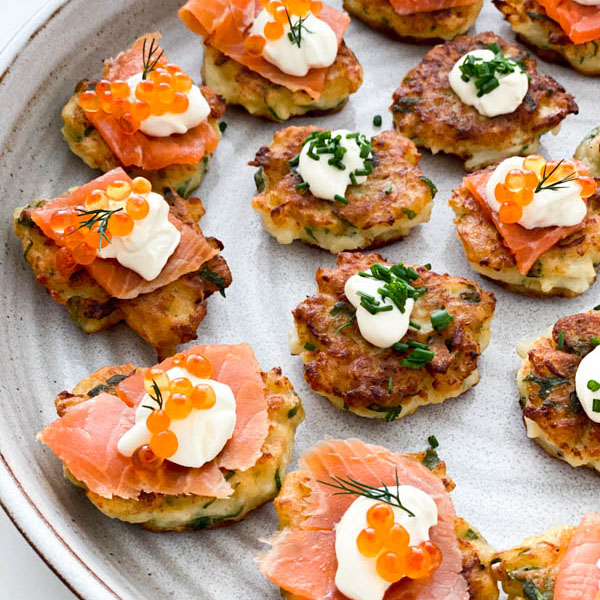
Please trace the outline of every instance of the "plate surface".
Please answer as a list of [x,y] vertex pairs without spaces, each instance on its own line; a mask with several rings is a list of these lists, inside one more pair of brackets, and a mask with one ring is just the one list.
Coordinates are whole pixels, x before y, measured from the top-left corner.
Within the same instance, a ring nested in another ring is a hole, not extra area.
[[[102,365],[129,362],[150,366],[154,361],[153,351],[124,326],[92,336],[80,332],[34,280],[11,228],[12,211],[35,197],[52,197],[97,175],[72,154],[61,138],[60,110],[80,78],[98,76],[103,58],[116,54],[144,32],[160,29],[168,56],[197,77],[201,62],[201,43],[175,17],[180,1],[69,0],[23,45],[0,83],[0,174],[0,271],[0,340],[4,347],[0,384],[2,415],[0,422],[0,497],[13,519],[52,567],[85,599],[186,599],[279,598],[278,591],[259,575],[253,560],[277,525],[273,508],[267,505],[236,526],[197,533],[156,535],[105,517],[62,477],[59,461],[35,440],[34,434],[55,417],[53,397]],[[249,341],[265,369],[280,364],[304,401],[307,417],[297,436],[296,457],[324,436],[357,437],[404,452],[422,449],[429,434],[438,436],[441,453],[457,486],[453,496],[458,513],[474,524],[499,549],[560,522],[576,523],[584,513],[598,509],[598,479],[591,471],[576,470],[544,454],[526,435],[521,421],[515,377],[519,362],[514,347],[519,340],[532,338],[562,315],[589,309],[597,302],[597,287],[577,299],[535,300],[511,294],[471,272],[455,234],[447,198],[463,176],[460,162],[449,157],[424,155],[420,166],[439,188],[431,221],[415,230],[408,239],[381,250],[390,259],[416,263],[432,262],[434,270],[470,277],[496,294],[498,303],[491,344],[481,360],[482,383],[465,395],[393,423],[368,421],[333,409],[327,400],[311,392],[303,381],[301,360],[288,354],[288,334],[292,324],[291,309],[315,289],[314,276],[317,266],[333,266],[335,257],[304,245],[280,246],[264,232],[249,203],[254,192],[253,169],[246,165],[256,149],[269,142],[277,125],[254,119],[238,109],[228,109],[225,118],[229,125],[199,193],[208,209],[202,224],[204,231],[221,239],[235,279],[225,298],[212,297],[208,316],[199,329],[199,339],[207,343]],[[402,77],[425,54],[427,47],[394,42],[354,20],[345,38],[365,68],[365,84],[339,115],[294,121],[373,132],[372,116],[382,114],[385,127],[391,127],[390,96]],[[540,70],[551,74],[576,96],[581,114],[567,118],[559,136],[545,135],[540,151],[551,157],[568,156],[597,119],[597,81],[540,61]],[[477,23],[476,31],[494,30],[512,41],[513,35],[488,1]],[[0,59],[8,64],[10,47]]]

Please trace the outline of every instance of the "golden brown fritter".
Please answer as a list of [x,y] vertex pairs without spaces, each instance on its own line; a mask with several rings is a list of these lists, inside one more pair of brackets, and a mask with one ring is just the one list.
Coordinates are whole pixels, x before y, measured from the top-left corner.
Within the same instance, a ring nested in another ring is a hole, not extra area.
[[[344,252],[339,255],[336,269],[318,269],[316,277],[319,293],[306,299],[293,312],[296,329],[291,341],[292,353],[300,355],[305,365],[305,378],[312,389],[325,396],[337,407],[371,418],[384,418],[389,421],[409,415],[422,405],[438,403],[461,394],[479,381],[478,358],[489,343],[491,321],[495,307],[494,295],[484,291],[471,281],[464,278],[437,274],[424,267],[413,267],[420,277],[413,283],[416,288],[427,287],[427,292],[416,300],[410,319],[420,326],[420,330],[411,327],[402,342],[426,343],[435,354],[434,359],[425,366],[415,369],[402,366],[401,362],[408,354],[391,349],[377,348],[363,339],[354,320],[354,310],[344,294],[345,283],[349,277],[377,263],[388,264],[381,255]],[[446,329],[437,332],[431,327],[430,314],[443,308],[455,318]]]
[[[149,171],[134,166],[124,167],[89,120],[80,105],[81,92],[95,88],[98,80],[82,80],[77,84],[75,92],[62,110],[62,118],[64,122],[63,135],[71,150],[89,166],[107,172],[120,166],[132,177],[143,176],[151,181],[156,192],[172,187],[182,198],[187,198],[200,184],[208,169],[208,165],[211,155],[207,154],[196,164],[175,164],[159,170]],[[210,105],[211,113],[207,119],[220,138],[219,121],[225,111],[225,102],[209,87],[201,87],[202,94]]]
[[463,181],[459,187],[455,189],[449,202],[455,213],[454,222],[467,259],[474,270],[514,292],[532,296],[557,296],[574,297],[586,291],[595,281],[597,269],[600,262],[600,192],[587,199],[588,212],[583,228],[569,236],[541,255],[526,275],[521,275],[513,255],[492,222],[487,218],[478,202]]
[[[86,496],[100,510],[109,517],[138,524],[152,531],[175,531],[180,532],[219,527],[241,520],[252,510],[273,499],[279,491],[292,455],[296,427],[304,420],[304,411],[300,400],[289,381],[277,367],[262,374],[268,409],[269,431],[261,450],[262,454],[254,466],[245,471],[236,470],[227,472],[229,482],[235,491],[228,498],[216,498],[203,496],[142,493],[138,499],[106,498],[86,490]],[[72,393],[63,390],[57,397],[55,403],[58,415],[63,416],[71,406],[84,402],[104,392],[114,394],[119,383],[137,371],[131,363],[120,366],[104,367],[77,384]],[[85,484],[79,481],[65,467],[64,472],[66,478],[79,487],[86,488]]]
[[364,183],[348,187],[346,194],[348,205],[317,198],[307,191],[295,189],[302,180],[296,169],[290,166],[289,160],[298,154],[306,137],[319,128],[312,127],[289,127],[275,133],[274,140],[270,145],[260,148],[250,165],[260,167],[255,177],[259,194],[252,199],[252,206],[261,216],[265,229],[284,245],[297,239],[333,252],[379,247],[408,235],[411,229],[420,223],[428,221],[431,213],[434,187],[417,166],[420,156],[412,142],[392,131],[385,131],[372,138],[373,171]]
[[[478,531],[458,516],[455,521],[455,529],[462,558],[463,567],[462,574],[467,583],[471,600],[497,600],[499,595],[497,585],[493,578],[491,562],[494,556],[493,549]],[[300,470],[288,473],[281,490],[274,502],[279,521],[279,529],[290,528],[300,528],[305,516],[303,509],[306,505],[306,500],[310,492],[310,487],[307,483],[311,476],[305,471]],[[425,452],[401,455],[406,459],[425,464],[443,483],[447,492],[451,492],[455,487],[453,480],[447,476],[445,463],[439,459],[434,450],[430,448]],[[282,589],[282,596],[288,600],[302,600],[297,596]]]
[[566,552],[575,528],[561,525],[553,528],[537,536],[533,536],[524,540],[520,546],[496,554],[493,560],[492,570],[495,580],[501,583],[503,591],[508,595],[507,600],[552,600],[554,587],[560,564]]
[[558,319],[549,335],[543,335],[529,344],[519,344],[518,351],[523,361],[518,377],[521,407],[528,436],[532,438],[550,455],[560,459],[575,467],[585,465],[600,472],[600,424],[592,422],[582,408],[575,390],[575,376],[579,363],[594,347],[591,338],[600,337],[600,311],[591,311]]
[[202,76],[204,84],[209,86],[222,96],[228,104],[241,105],[252,115],[260,116],[273,121],[282,122],[294,116],[313,115],[336,112],[342,109],[347,102],[350,95],[357,91],[362,84],[362,67],[351,50],[343,42],[334,63],[329,67],[324,87],[319,99],[315,101],[307,92],[299,91],[293,92],[284,86],[273,83],[222,53],[205,42],[202,69]]
[[[465,36],[435,47],[427,53],[421,62],[405,76],[399,88],[394,92],[392,110],[396,129],[419,145],[428,148],[434,153],[441,152],[458,155],[465,163],[465,168],[470,171],[496,162],[505,157],[532,153],[537,149],[540,136],[556,127],[571,113],[577,114],[578,108],[572,96],[552,78],[537,72],[536,61],[516,46],[508,43],[494,33],[489,32],[471,36]],[[523,61],[530,80],[526,97],[514,112],[490,118],[480,115],[476,109],[463,103],[451,88],[448,76],[456,61],[466,53],[478,49],[484,49],[496,42],[505,54],[517,61]]]
[[412,14],[398,14],[388,0],[344,0],[344,8],[351,14],[373,27],[382,31],[396,36],[405,41],[414,42],[425,42],[429,43],[453,39],[457,36],[466,33],[475,23],[483,4],[483,0],[477,0],[469,5],[428,12],[416,12]]
[[534,52],[545,61],[565,64],[585,75],[600,75],[600,39],[595,40],[582,44],[573,43],[557,22],[548,17],[544,8],[535,0],[493,0],[494,4],[502,13],[517,35],[517,39]]
[[584,139],[580,143],[577,148],[574,155],[575,158],[582,161],[587,164],[590,169],[590,175],[597,178],[600,178],[600,127],[596,127],[586,135]]
[[[31,220],[31,210],[44,204],[42,199],[22,208],[17,208],[14,214],[14,226],[16,235],[21,239],[25,257],[32,269],[37,282],[44,286],[55,301],[65,305],[73,322],[87,333],[95,333],[124,321],[141,337],[155,348],[161,359],[174,353],[178,345],[196,339],[198,326],[206,315],[206,300],[217,291],[222,293],[231,283],[231,274],[225,260],[219,255],[215,256],[198,271],[186,274],[175,281],[152,292],[130,300],[122,300],[112,297],[83,269],[76,271],[69,277],[63,276],[55,266],[55,258],[59,248],[53,241],[46,237],[38,226]],[[193,197],[186,201],[169,188],[163,193],[173,215],[202,234],[197,222],[205,214],[201,199]],[[222,243],[215,238],[206,238],[212,247],[222,250]]]

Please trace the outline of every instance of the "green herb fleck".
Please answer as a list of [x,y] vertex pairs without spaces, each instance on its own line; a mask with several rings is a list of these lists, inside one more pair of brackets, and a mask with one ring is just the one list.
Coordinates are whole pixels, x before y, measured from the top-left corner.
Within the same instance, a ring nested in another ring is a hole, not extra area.
[[422,175],[418,177],[421,180],[428,186],[431,192],[432,196],[432,199],[436,195],[438,190],[435,184],[427,177],[423,175]]
[[376,127],[381,127],[382,123],[382,119],[381,115],[378,114],[373,117],[373,125]]
[[530,374],[524,378],[524,381],[534,383],[539,386],[538,397],[543,400],[547,398],[555,387],[569,383],[569,380],[561,377],[541,377],[534,374]]
[[403,206],[402,211],[408,218],[410,220],[414,219],[417,215],[417,213],[409,208],[404,207]]
[[558,350],[562,351],[564,349],[565,337],[565,333],[562,331],[561,331],[558,336],[558,342],[557,344]]
[[388,394],[390,394],[391,396],[393,389],[393,376],[390,376],[388,380]]
[[304,349],[309,351],[313,351],[317,348],[312,343],[308,342],[304,344]]
[[220,121],[219,124],[219,129],[221,133],[224,133],[227,128],[228,124],[224,121]]
[[449,314],[446,310],[438,310],[433,313],[430,316],[431,325],[435,331],[441,331],[447,328],[455,317]]
[[225,288],[226,279],[208,267],[206,266],[200,270],[199,274],[201,278],[216,286],[219,290],[219,292],[222,297],[226,297]]

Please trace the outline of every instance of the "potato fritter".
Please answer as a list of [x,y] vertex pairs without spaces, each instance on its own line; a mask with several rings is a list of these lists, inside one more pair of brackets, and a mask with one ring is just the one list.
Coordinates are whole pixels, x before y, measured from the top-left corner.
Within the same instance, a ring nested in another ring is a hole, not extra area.
[[[63,135],[71,150],[89,166],[107,172],[120,166],[132,177],[142,176],[150,180],[156,192],[172,187],[181,197],[186,198],[199,186],[207,171],[211,155],[207,154],[196,164],[175,164],[159,170],[149,171],[133,166],[124,167],[89,120],[80,105],[80,96],[83,91],[95,89],[98,80],[82,80],[77,84],[75,92],[62,110],[62,118],[64,122]],[[214,91],[207,87],[200,87],[202,93],[212,110],[207,120],[220,137],[219,120],[225,112],[225,102]]]
[[588,418],[579,401],[575,389],[575,376],[579,363],[594,347],[591,338],[600,337],[600,311],[592,311],[564,317],[558,320],[551,331],[528,344],[520,344],[517,350],[523,361],[517,377],[524,420],[528,436],[533,439],[551,456],[561,459],[574,467],[585,466],[600,471],[600,425]]
[[454,222],[467,259],[474,270],[514,292],[532,296],[557,296],[574,297],[584,292],[593,284],[600,261],[600,192],[587,199],[588,212],[582,229],[569,236],[541,255],[526,275],[521,275],[513,255],[507,246],[493,223],[487,218],[478,202],[463,181],[459,187],[454,190],[449,202],[455,213]]
[[[391,109],[397,131],[415,141],[416,145],[428,148],[434,153],[442,152],[459,156],[465,163],[465,168],[470,171],[496,162],[508,156],[530,154],[537,149],[541,135],[556,128],[570,113],[577,114],[578,108],[573,97],[551,77],[537,73],[535,60],[516,46],[508,43],[494,33],[488,32],[472,36],[465,36],[435,47],[427,53],[421,62],[405,76],[400,86],[394,93]],[[448,76],[456,61],[466,53],[478,49],[484,49],[496,42],[505,55],[523,63],[530,80],[526,97],[514,112],[490,118],[481,115],[474,107],[464,104],[451,88]]]
[[590,169],[590,175],[596,178],[600,178],[600,126],[590,131],[580,143],[577,148],[574,155],[575,158],[582,161],[588,165]]
[[412,142],[392,131],[385,131],[372,138],[373,171],[364,183],[348,187],[346,194],[348,205],[317,198],[308,191],[295,189],[302,180],[295,167],[291,167],[289,161],[301,151],[303,140],[318,128],[312,127],[289,127],[276,132],[272,143],[259,149],[250,165],[260,167],[255,177],[259,193],[252,199],[252,206],[261,216],[265,229],[282,244],[288,244],[297,239],[336,253],[345,250],[373,248],[390,243],[408,235],[413,227],[429,220],[435,188],[417,166],[420,156]]
[[475,23],[483,4],[483,0],[477,0],[471,4],[428,12],[418,12],[400,15],[394,9],[389,0],[344,0],[344,8],[351,14],[373,27],[382,31],[396,36],[405,41],[416,42],[435,42],[453,39],[457,36],[466,33]]
[[600,74],[600,38],[583,44],[574,44],[557,22],[550,18],[543,7],[535,0],[493,0],[494,4],[502,13],[516,34],[518,40],[534,52],[545,61],[566,64],[582,74],[591,76]]
[[[493,578],[491,562],[494,556],[493,549],[478,531],[458,516],[455,521],[455,529],[463,564],[462,574],[467,583],[471,600],[497,600],[499,595],[496,583]],[[298,470],[287,475],[280,492],[274,502],[279,521],[279,529],[289,528],[298,528],[305,517],[303,510],[311,488],[306,484],[310,477],[306,471]],[[402,454],[404,458],[423,464],[442,480],[447,491],[451,492],[455,487],[453,480],[447,476],[445,463],[437,455],[434,449],[430,448],[422,453]],[[288,600],[302,600],[290,592],[282,590],[282,596]]]
[[554,527],[539,535],[526,538],[519,547],[497,553],[493,560],[492,571],[495,579],[501,584],[504,591],[508,595],[507,600],[519,600],[546,599],[550,600],[553,596],[554,587],[560,564],[566,552],[575,528],[563,525]]
[[[231,284],[231,274],[225,260],[219,255],[215,256],[198,271],[186,274],[175,281],[150,293],[128,300],[122,300],[112,297],[82,268],[68,277],[63,276],[55,266],[55,258],[59,248],[53,241],[47,238],[31,218],[31,210],[42,205],[45,200],[31,202],[26,208],[17,208],[14,214],[14,230],[21,241],[25,257],[32,269],[37,282],[44,286],[55,301],[65,305],[73,322],[87,333],[95,333],[124,321],[141,337],[155,348],[160,359],[173,355],[178,345],[196,339],[198,326],[207,314],[206,301],[216,291],[222,292]],[[169,188],[162,193],[169,204],[172,214],[202,234],[197,222],[205,214],[201,199],[193,197],[186,201]],[[207,238],[208,243],[215,248],[222,249],[222,243],[215,238]]]
[[[299,354],[305,365],[305,379],[314,391],[327,397],[336,407],[370,418],[382,418],[389,421],[412,414],[419,406],[442,402],[463,393],[479,381],[478,358],[489,343],[491,321],[495,307],[494,295],[484,291],[471,281],[464,278],[437,274],[424,267],[413,267],[420,277],[413,283],[416,288],[426,288],[427,292],[415,301],[410,320],[421,328],[410,328],[401,342],[416,342],[426,344],[435,355],[432,361],[419,368],[413,369],[400,364],[407,354],[390,348],[384,349],[373,346],[362,337],[354,318],[354,309],[348,302],[343,290],[348,278],[376,263],[389,265],[381,255],[344,252],[338,255],[337,267],[333,269],[319,269],[316,275],[318,293],[304,300],[293,312],[296,328],[291,337],[291,354]],[[454,318],[447,328],[440,331],[433,330],[430,320],[431,312],[444,308]]]
[[[254,466],[245,471],[236,470],[227,472],[229,482],[235,491],[229,498],[216,498],[205,496],[153,494],[143,492],[138,499],[106,498],[86,490],[86,496],[97,508],[110,517],[137,524],[152,531],[189,531],[224,526],[243,519],[252,510],[273,499],[279,491],[289,463],[291,459],[296,428],[304,419],[304,411],[300,400],[289,381],[277,367],[262,374],[268,406],[269,430],[262,448],[262,455]],[[117,384],[137,371],[131,363],[122,366],[104,367],[79,383],[71,393],[64,391],[57,396],[55,403],[58,415],[63,416],[70,407],[90,399],[103,392],[115,394]],[[79,487],[86,488],[85,484],[79,481],[65,468],[65,477]]]
[[301,91],[293,92],[284,86],[273,83],[204,42],[204,51],[202,69],[202,76],[204,84],[209,86],[222,96],[228,104],[240,105],[253,115],[260,116],[273,121],[282,122],[294,116],[313,115],[336,112],[342,109],[347,102],[350,95],[357,91],[362,83],[362,67],[351,50],[343,42],[334,63],[329,67],[324,88],[318,100],[313,99],[308,93]]

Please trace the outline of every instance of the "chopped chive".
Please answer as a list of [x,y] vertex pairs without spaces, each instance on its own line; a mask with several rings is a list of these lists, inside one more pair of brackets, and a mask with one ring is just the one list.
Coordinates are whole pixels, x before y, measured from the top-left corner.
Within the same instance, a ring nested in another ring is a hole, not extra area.
[[391,375],[388,380],[388,394],[392,394],[393,386],[393,378]]
[[307,182],[303,182],[298,184],[295,186],[295,189],[304,193],[304,191],[308,190],[309,188],[309,183]]
[[417,330],[420,330],[422,326],[412,320],[409,321],[409,326]]
[[593,310],[598,311],[600,311],[600,304],[595,306],[594,306]]
[[392,348],[400,352],[405,352],[409,350],[409,345],[405,343],[397,342],[393,344]]
[[600,413],[600,398],[594,398],[593,401],[592,408],[593,412],[597,412]]
[[432,435],[428,437],[428,442],[430,446],[433,449],[437,449],[435,448],[439,447],[439,443],[437,439],[434,435]]
[[350,172],[349,176],[351,181],[352,186],[353,185],[357,185],[357,181],[354,172]]
[[228,124],[224,121],[220,121],[222,122],[219,122],[219,129],[221,133],[224,133],[227,128]]
[[430,319],[432,326],[435,331],[440,331],[446,329],[450,324],[454,317],[445,310],[438,310],[430,315]]
[[336,335],[338,333],[347,327],[351,326],[355,321],[357,317],[353,316],[351,318],[335,330]]
[[337,194],[333,197],[336,199],[334,200],[343,204],[348,204],[348,200],[343,196]]
[[558,350],[562,350],[561,351],[564,349],[565,335],[565,334],[562,330],[559,334],[558,339]]
[[431,271],[432,267],[431,263],[428,263],[424,265],[424,268]]
[[598,381],[591,379],[593,380],[588,380],[587,384],[587,388],[593,392],[600,390],[600,384]]
[[409,341],[408,343],[407,341],[407,346],[414,348],[418,348],[426,350],[430,349],[428,348],[430,347],[426,344],[413,341]]
[[595,337],[591,337],[589,341],[594,346],[599,346],[600,344],[600,337],[597,337],[593,336]]
[[304,349],[310,351],[314,351],[316,348],[312,343],[308,342],[304,344]]
[[378,114],[373,117],[373,125],[376,127],[380,127],[382,124],[382,119],[381,115]]
[[298,154],[296,155],[288,161],[289,165],[293,167],[297,166],[299,163],[299,161],[300,155]]

